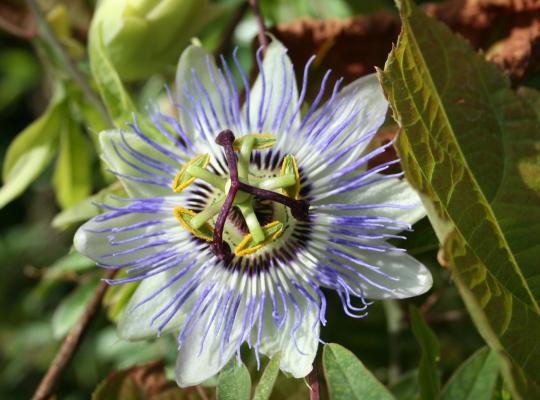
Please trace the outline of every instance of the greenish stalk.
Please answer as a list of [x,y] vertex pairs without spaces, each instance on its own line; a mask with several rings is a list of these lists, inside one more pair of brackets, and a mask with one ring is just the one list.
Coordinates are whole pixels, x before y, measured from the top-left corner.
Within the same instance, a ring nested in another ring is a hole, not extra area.
[[225,191],[226,181],[225,179],[218,176],[203,168],[193,165],[188,167],[186,172],[194,177],[199,178],[222,191]]
[[258,187],[264,189],[270,190],[275,189],[287,187],[294,185],[296,182],[296,177],[291,174],[287,175],[266,179],[258,183]]
[[265,234],[261,226],[251,205],[242,204],[238,206],[243,216],[248,227],[250,233],[254,242],[257,243],[263,242],[265,238]]
[[222,198],[196,215],[196,216],[191,219],[190,224],[194,229],[198,229],[206,222],[211,218],[218,214],[223,206],[225,198]]
[[390,385],[395,384],[399,379],[401,371],[400,370],[400,345],[399,336],[400,332],[403,328],[402,324],[403,318],[403,313],[397,301],[395,300],[386,300],[382,302],[384,309],[387,323],[389,359],[388,374],[388,381]]

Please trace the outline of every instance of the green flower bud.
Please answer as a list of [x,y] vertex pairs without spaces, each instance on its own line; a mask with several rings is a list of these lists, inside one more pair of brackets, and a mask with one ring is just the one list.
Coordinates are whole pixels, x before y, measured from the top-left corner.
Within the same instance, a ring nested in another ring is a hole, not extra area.
[[90,30],[90,47],[100,41],[109,58],[123,80],[143,79],[154,73],[162,71],[165,66],[176,62],[182,49],[187,45],[192,37],[197,34],[212,21],[224,12],[226,6],[211,3],[207,0],[101,0],[92,22]]

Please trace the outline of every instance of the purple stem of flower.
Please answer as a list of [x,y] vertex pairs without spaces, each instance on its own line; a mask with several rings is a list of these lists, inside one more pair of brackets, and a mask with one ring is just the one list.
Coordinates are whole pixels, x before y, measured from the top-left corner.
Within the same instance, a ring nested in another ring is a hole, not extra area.
[[213,238],[211,247],[215,255],[222,261],[228,261],[231,257],[231,250],[228,244],[223,241],[223,231],[226,219],[231,209],[236,195],[239,190],[253,195],[263,200],[268,200],[280,203],[290,208],[292,216],[299,220],[306,220],[308,217],[309,203],[304,200],[296,200],[281,194],[267,190],[258,188],[242,182],[238,178],[237,162],[233,147],[235,137],[231,130],[227,129],[219,133],[216,139],[216,143],[224,148],[226,158],[229,169],[231,184],[224,203],[217,218],[213,234]]

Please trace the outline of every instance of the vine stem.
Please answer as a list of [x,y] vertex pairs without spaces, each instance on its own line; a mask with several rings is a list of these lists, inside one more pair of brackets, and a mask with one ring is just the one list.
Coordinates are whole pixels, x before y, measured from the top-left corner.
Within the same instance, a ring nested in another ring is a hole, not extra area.
[[249,8],[250,4],[246,1],[241,4],[225,28],[222,34],[222,39],[217,47],[214,52],[214,56],[217,58],[223,54],[225,54],[229,48],[235,31],[245,14]]
[[259,42],[263,49],[263,54],[265,54],[268,46],[268,39],[266,35],[266,29],[262,15],[259,7],[258,0],[248,0],[250,5],[253,10],[258,28],[258,36]]
[[320,398],[320,386],[318,378],[317,369],[316,365],[314,363],[313,368],[308,377],[310,388],[310,400],[319,400]]
[[38,31],[44,40],[49,45],[59,58],[66,71],[70,76],[78,85],[87,99],[98,111],[108,123],[112,126],[112,121],[105,107],[98,96],[96,94],[91,88],[83,75],[78,69],[73,61],[66,52],[63,46],[58,39],[52,29],[39,6],[35,0],[26,0],[29,7],[36,20],[38,27]]
[[113,278],[117,271],[115,270],[109,270],[102,281],[98,284],[93,296],[87,305],[82,315],[76,324],[69,332],[56,354],[47,371],[33,395],[32,400],[45,400],[49,398],[56,383],[69,363],[77,348],[82,336],[93,319],[99,310],[106,291],[109,286],[105,280]]

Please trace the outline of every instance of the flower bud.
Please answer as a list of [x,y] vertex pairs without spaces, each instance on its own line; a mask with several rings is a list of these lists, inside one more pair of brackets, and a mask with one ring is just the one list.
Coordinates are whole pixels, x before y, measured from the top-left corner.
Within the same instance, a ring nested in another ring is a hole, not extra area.
[[94,16],[90,30],[90,46],[94,46],[100,41],[109,58],[123,80],[143,79],[154,73],[162,71],[165,66],[176,62],[182,49],[188,44],[192,36],[197,34],[212,21],[224,12],[224,6],[211,3],[207,0],[101,0]]

